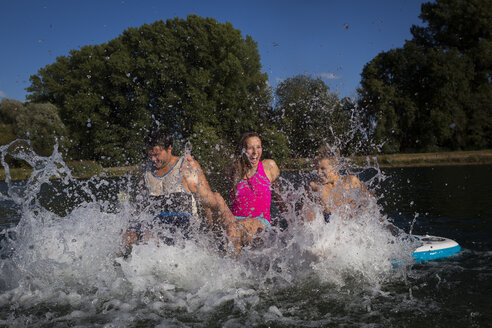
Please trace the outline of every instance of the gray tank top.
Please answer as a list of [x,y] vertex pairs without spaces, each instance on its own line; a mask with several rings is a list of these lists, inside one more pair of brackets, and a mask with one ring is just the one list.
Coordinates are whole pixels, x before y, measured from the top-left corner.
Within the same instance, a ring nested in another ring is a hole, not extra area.
[[196,217],[197,213],[197,207],[195,197],[184,189],[182,184],[181,169],[183,162],[184,158],[180,157],[170,171],[165,174],[161,176],[157,176],[153,174],[152,170],[150,165],[147,165],[144,176],[146,186],[150,195],[155,197],[158,196],[169,196],[175,194],[185,194],[191,196],[191,214]]

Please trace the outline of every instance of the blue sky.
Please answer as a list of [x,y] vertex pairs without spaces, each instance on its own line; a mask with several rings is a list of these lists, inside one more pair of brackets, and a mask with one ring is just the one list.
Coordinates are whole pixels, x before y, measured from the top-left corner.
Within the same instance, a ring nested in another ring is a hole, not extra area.
[[230,22],[245,35],[250,35],[257,42],[264,73],[268,73],[270,84],[275,87],[283,79],[300,74],[307,74],[322,78],[332,90],[343,96],[354,96],[359,83],[363,66],[380,52],[403,46],[405,40],[411,39],[410,28],[412,24],[423,25],[419,17],[421,4],[428,1],[414,0],[341,0],[335,1],[307,0],[301,1],[251,0],[247,1],[165,0],[30,0],[0,0],[0,98],[4,97],[25,100],[30,75],[37,73],[38,69],[54,62],[57,56],[67,55],[71,49],[78,49],[85,45],[103,43],[115,38],[129,27],[137,27],[143,24],[175,17],[185,18],[189,13],[214,18],[220,22]]

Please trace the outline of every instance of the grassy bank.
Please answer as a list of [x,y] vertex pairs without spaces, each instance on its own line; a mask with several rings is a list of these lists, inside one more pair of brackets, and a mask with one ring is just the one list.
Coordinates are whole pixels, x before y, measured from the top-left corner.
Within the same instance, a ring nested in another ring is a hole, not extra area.
[[[73,177],[84,179],[85,178],[90,178],[94,176],[100,176],[111,177],[122,176],[133,170],[137,168],[136,166],[115,167],[107,168],[103,168],[99,163],[92,161],[79,161],[75,162],[68,162],[67,165],[71,171]],[[10,175],[12,180],[25,180],[29,178],[33,170],[29,168],[10,168]],[[0,171],[0,181],[5,181],[5,172],[3,168]]]
[[[479,165],[492,164],[492,149],[488,150],[470,151],[447,152],[433,153],[416,153],[402,154],[378,155],[377,158],[380,167],[408,167],[431,166],[435,166],[470,165]],[[357,163],[362,163],[366,161],[366,156],[362,157],[357,157],[352,159]]]
[[[492,165],[492,149],[490,150],[449,152],[431,153],[400,154],[361,156],[350,158],[359,165],[364,166],[368,157],[372,159],[376,157],[381,168],[392,167],[407,167],[457,165],[481,165],[488,164]],[[67,165],[71,169],[73,177],[82,178],[89,178],[93,176],[102,176],[111,177],[124,175],[137,168],[134,166],[104,168],[98,163],[90,161],[83,161],[79,162],[68,162]],[[293,159],[281,167],[282,170],[298,170],[313,169],[312,161],[308,159]],[[25,168],[11,168],[10,173],[12,180],[24,180],[28,178],[33,170]],[[0,180],[5,181],[5,173],[3,169],[0,169]]]
[[[398,167],[412,167],[431,166],[474,165],[479,165],[492,164],[492,149],[488,150],[470,151],[443,152],[435,153],[421,153],[387,154],[350,157],[352,161],[361,166],[365,166],[369,157],[373,163],[375,157],[381,168]],[[312,169],[313,165],[312,161],[307,159],[295,159],[288,162],[282,169],[287,170],[295,170]]]

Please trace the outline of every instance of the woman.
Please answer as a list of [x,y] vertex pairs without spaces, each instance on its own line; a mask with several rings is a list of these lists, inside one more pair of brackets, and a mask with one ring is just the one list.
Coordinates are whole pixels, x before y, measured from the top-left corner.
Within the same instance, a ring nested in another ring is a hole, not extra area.
[[242,135],[236,149],[234,162],[230,173],[232,182],[231,195],[231,211],[242,227],[246,230],[247,234],[243,235],[242,242],[247,243],[251,240],[252,236],[259,231],[264,230],[269,231],[271,218],[270,210],[272,197],[272,183],[279,177],[280,171],[275,161],[268,159],[261,160],[263,147],[260,136],[254,132],[247,132]]

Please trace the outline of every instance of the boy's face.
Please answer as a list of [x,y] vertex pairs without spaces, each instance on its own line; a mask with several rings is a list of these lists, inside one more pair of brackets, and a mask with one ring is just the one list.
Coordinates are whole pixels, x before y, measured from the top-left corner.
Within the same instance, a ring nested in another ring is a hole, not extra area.
[[155,146],[147,149],[147,154],[149,159],[152,163],[152,165],[153,169],[157,170],[161,169],[170,163],[170,162],[172,155],[172,148],[170,145],[168,149],[164,149],[163,147],[159,146]]
[[333,165],[334,163],[328,159],[324,158],[326,159],[322,159],[318,162],[317,169],[318,177],[321,183],[324,184],[332,183],[336,182],[336,181],[338,177],[338,173],[336,167]]

